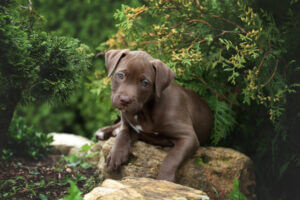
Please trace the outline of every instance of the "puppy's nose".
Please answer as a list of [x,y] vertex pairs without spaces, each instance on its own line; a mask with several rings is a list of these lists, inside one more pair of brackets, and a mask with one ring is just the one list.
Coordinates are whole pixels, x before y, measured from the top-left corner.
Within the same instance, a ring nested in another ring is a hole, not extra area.
[[130,97],[124,95],[120,96],[120,98],[121,104],[126,105],[128,105],[132,103],[132,99]]

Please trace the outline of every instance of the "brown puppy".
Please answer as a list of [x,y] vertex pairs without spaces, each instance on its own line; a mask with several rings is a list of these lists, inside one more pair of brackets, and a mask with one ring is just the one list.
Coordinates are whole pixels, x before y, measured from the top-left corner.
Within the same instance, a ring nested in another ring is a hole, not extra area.
[[188,157],[202,144],[208,139],[213,123],[213,116],[211,111],[206,102],[201,99],[195,92],[186,89],[173,82],[175,76],[174,72],[161,61],[153,58],[145,52],[141,51],[131,51],[127,50],[110,50],[105,54],[106,64],[108,71],[108,76],[112,76],[112,93],[111,98],[113,105],[121,111],[121,121],[114,125],[100,129],[96,132],[96,136],[100,139],[106,139],[112,135],[116,136],[116,141],[107,158],[107,166],[109,170],[117,170],[122,164],[127,162],[130,150],[131,143],[137,139],[141,139],[150,143],[163,146],[173,146],[161,165],[157,178],[170,181],[175,181],[175,175],[176,171],[183,161]]

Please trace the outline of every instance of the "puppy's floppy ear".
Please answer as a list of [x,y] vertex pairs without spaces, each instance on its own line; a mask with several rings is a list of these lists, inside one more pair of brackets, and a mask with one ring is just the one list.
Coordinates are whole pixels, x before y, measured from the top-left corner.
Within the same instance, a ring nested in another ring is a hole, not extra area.
[[173,81],[175,77],[175,73],[165,64],[161,61],[156,59],[155,60],[151,62],[154,68],[156,73],[155,84],[155,88],[156,96],[160,98],[161,94],[165,88],[167,88],[172,81]]
[[108,77],[110,77],[117,67],[117,66],[120,61],[125,55],[129,53],[130,50],[129,49],[126,49],[122,50],[110,50],[105,53],[105,62],[108,72]]

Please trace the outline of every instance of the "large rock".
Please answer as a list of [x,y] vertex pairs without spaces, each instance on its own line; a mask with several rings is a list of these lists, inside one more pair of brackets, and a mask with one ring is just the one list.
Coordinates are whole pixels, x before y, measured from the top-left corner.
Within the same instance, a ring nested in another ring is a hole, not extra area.
[[84,196],[84,200],[156,200],[160,199],[169,200],[209,200],[209,197],[202,191],[191,188],[166,181],[149,179],[150,178],[126,178],[121,181],[117,181],[108,179],[103,182],[101,187],[96,187],[89,193]]
[[86,138],[82,136],[72,134],[64,133],[51,133],[49,134],[53,136],[53,141],[51,144],[53,153],[56,154],[70,155],[78,153],[83,145],[88,144],[88,145],[93,144],[93,142]]
[[[253,164],[250,158],[243,154],[232,149],[219,147],[200,147],[193,157],[187,160],[178,171],[176,177],[177,183],[202,190],[208,194],[213,199],[224,199],[233,189],[233,180],[238,179],[240,186],[240,191],[250,200],[256,199],[255,190],[255,178],[253,170]],[[92,150],[100,151],[99,158],[99,162],[98,166],[102,173],[101,175],[107,178],[120,179],[124,177],[139,177],[156,178],[159,168],[169,149],[151,145],[140,141],[136,142],[131,149],[131,156],[128,164],[122,166],[119,172],[108,172],[105,164],[105,160],[116,138],[111,138],[108,140],[99,142],[94,146]]]

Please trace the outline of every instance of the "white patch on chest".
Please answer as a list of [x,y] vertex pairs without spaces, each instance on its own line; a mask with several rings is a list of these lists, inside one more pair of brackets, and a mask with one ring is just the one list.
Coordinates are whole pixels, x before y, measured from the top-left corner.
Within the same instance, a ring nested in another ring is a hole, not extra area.
[[139,134],[139,131],[143,131],[142,127],[140,125],[136,125],[135,128]]
[[[156,135],[160,134],[157,132],[147,131],[143,130],[142,126],[137,124],[135,125],[133,125],[134,123],[131,123],[128,119],[127,122],[130,126],[130,127],[136,131],[138,133],[142,132],[147,133],[151,133]],[[133,118],[135,123],[138,121],[138,115],[134,115],[134,116]]]
[[137,133],[141,133],[139,132],[144,130],[142,128],[141,125],[137,125],[135,126],[130,123],[129,124]]

